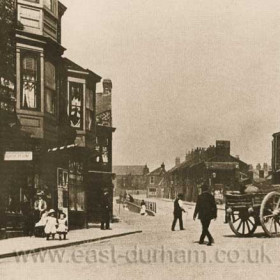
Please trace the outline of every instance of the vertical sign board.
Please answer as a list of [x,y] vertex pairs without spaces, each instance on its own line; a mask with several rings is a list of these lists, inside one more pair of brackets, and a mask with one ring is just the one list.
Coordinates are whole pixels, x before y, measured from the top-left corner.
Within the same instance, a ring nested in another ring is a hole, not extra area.
[[68,171],[65,169],[61,168],[57,168],[57,182],[58,200],[58,209],[64,213],[66,214],[68,226],[69,226],[68,217],[69,214],[68,211]]

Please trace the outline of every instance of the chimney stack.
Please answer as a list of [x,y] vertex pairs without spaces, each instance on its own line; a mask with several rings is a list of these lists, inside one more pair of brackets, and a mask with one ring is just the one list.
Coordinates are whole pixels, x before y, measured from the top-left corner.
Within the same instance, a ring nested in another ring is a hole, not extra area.
[[229,156],[230,154],[230,141],[226,141],[218,140],[216,142],[216,154],[219,156]]
[[104,79],[103,82],[103,93],[104,95],[108,95],[112,93],[112,81],[109,79]]
[[175,166],[179,166],[180,164],[180,157],[176,157],[175,160]]

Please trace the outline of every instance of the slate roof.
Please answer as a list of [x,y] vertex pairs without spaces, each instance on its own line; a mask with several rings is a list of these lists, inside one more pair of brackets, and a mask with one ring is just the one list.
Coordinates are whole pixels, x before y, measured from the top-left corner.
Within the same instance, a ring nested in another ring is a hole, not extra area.
[[79,71],[87,72],[87,70],[79,65],[75,63],[69,59],[67,58],[63,58],[64,63],[67,68],[67,69]]
[[90,75],[95,77],[96,78],[100,80],[103,77],[101,77],[92,71],[88,69],[86,69],[77,64],[71,60],[65,57],[63,59],[64,64],[68,70],[71,70],[84,72]]
[[147,176],[159,176],[166,173],[165,169],[164,169],[161,167],[160,167],[156,169],[147,174]]

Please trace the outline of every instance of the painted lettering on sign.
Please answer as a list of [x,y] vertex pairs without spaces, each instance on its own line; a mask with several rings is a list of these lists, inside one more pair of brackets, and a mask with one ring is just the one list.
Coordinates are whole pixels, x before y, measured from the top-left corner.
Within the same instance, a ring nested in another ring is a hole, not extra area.
[[32,161],[33,157],[33,153],[30,151],[7,151],[6,153],[5,151],[4,160],[7,161]]

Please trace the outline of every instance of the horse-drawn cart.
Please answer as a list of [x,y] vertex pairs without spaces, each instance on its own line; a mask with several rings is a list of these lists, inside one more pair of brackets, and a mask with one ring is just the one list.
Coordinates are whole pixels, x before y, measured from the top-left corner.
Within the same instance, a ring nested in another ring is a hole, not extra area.
[[261,225],[266,235],[270,237],[275,237],[280,236],[280,192],[276,191],[272,191],[268,193],[258,193],[244,194],[228,193],[225,195],[226,201],[225,213],[226,217],[226,223],[228,223],[232,231],[238,236],[244,237],[252,235],[255,231],[258,226]]

